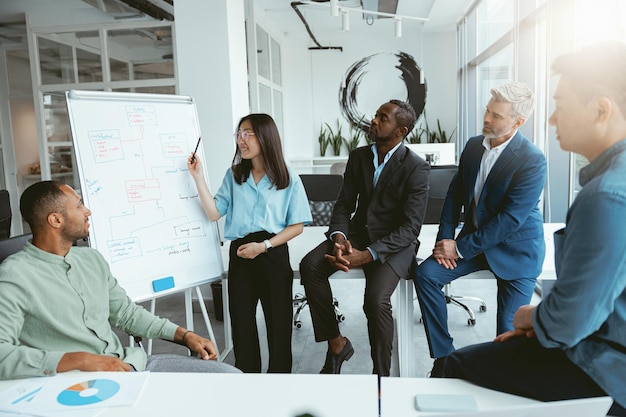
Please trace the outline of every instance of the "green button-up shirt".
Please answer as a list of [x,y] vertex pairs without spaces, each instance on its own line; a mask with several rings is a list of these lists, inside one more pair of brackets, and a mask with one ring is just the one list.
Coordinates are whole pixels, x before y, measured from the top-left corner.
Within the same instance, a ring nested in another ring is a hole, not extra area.
[[63,355],[68,352],[85,352],[118,357],[140,370],[145,369],[147,356],[143,349],[136,347],[123,347],[111,325],[136,336],[173,340],[177,326],[166,319],[157,317],[131,301],[124,290],[112,275],[105,259],[93,248],[72,247],[65,257],[52,254],[41,250],[28,241],[24,249],[6,259],[0,266],[0,379],[55,375],[57,366]]

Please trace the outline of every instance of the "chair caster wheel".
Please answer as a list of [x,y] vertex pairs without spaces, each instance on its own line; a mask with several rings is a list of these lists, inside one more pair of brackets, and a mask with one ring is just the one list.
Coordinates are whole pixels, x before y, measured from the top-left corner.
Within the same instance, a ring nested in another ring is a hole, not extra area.
[[302,328],[302,323],[301,321],[297,321],[295,322],[294,323],[295,327],[298,329]]
[[469,326],[474,326],[476,324],[476,320],[474,319],[470,319],[472,318],[468,319],[468,322],[467,322]]
[[479,308],[479,311],[482,312],[486,312],[487,310],[487,306],[483,305],[482,304]]

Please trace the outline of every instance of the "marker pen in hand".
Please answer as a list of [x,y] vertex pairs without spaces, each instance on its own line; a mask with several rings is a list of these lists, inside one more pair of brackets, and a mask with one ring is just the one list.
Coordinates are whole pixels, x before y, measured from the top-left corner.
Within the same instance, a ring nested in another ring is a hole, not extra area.
[[197,142],[197,144],[194,151],[192,155],[191,162],[192,163],[196,162],[195,161],[195,155],[197,151],[201,140],[201,136],[200,136]]

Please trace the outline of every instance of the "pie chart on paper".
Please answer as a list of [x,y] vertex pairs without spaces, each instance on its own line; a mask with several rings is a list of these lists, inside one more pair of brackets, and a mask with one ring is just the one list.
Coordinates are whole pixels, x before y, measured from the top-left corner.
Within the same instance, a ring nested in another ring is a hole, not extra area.
[[59,404],[66,406],[80,406],[89,405],[104,401],[114,396],[119,391],[120,387],[118,382],[108,379],[95,379],[78,383],[68,387],[59,393],[57,400]]

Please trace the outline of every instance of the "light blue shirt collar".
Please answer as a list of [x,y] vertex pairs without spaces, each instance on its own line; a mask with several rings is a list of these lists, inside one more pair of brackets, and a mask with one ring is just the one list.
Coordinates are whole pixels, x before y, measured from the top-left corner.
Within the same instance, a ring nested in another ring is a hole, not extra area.
[[385,156],[382,163],[379,166],[378,159],[378,154],[377,147],[376,143],[372,144],[371,148],[373,155],[374,174],[373,179],[373,186],[375,187],[382,171],[393,154],[400,146],[403,142],[399,142],[396,146],[389,151]]

